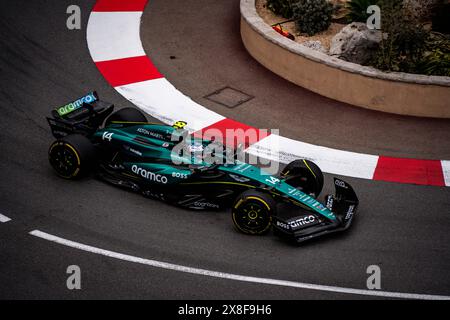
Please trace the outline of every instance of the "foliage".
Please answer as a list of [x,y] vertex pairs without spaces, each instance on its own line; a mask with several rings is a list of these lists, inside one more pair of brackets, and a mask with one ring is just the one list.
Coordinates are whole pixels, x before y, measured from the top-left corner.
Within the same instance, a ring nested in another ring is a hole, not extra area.
[[384,36],[379,49],[376,54],[372,65],[379,69],[384,70],[415,73],[419,62],[421,61],[426,50],[426,46],[429,35],[429,33],[414,17],[407,14],[403,7],[401,0],[381,0],[382,18],[382,29]]
[[424,55],[422,59],[417,66],[417,71],[422,74],[428,75],[445,76],[450,77],[450,37],[437,33],[432,33],[427,43],[427,51]]
[[[445,35],[450,33],[450,3],[446,0],[439,0],[432,13],[433,30],[438,32],[430,32],[422,25],[416,12],[406,5],[407,1],[403,0],[350,0],[347,6],[348,12],[347,19],[356,22],[366,22],[370,15],[366,13],[369,5],[377,5],[381,6],[383,39],[370,65],[382,70],[442,76],[450,76],[450,37]],[[276,14],[288,19],[293,18],[299,31],[310,36],[327,29],[331,23],[334,6],[326,0],[267,0],[267,7]]]
[[347,7],[349,11],[347,15],[347,20],[350,22],[366,22],[370,16],[371,15],[367,13],[367,8],[372,5],[377,5],[379,1],[377,0],[352,0],[347,3]]
[[403,0],[404,5],[405,7],[409,12],[411,14],[419,20],[423,22],[431,20],[430,19],[431,12],[435,5],[439,2],[443,0]]
[[311,36],[317,33],[328,29],[331,24],[331,20],[333,12],[333,5],[325,0],[301,0],[292,5],[293,15],[296,25],[300,32],[305,33]]
[[450,77],[450,53],[445,53],[438,49],[437,49],[425,57],[418,65],[418,69],[419,73],[427,75],[444,76]]
[[293,14],[292,7],[293,3],[297,1],[293,0],[267,0],[267,8],[271,10],[274,14],[279,15],[280,15],[285,18],[288,19],[292,18]]

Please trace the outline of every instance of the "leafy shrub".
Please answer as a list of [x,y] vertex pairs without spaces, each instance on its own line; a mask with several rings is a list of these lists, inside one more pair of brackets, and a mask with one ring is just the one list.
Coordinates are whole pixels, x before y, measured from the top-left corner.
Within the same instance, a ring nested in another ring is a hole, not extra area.
[[331,20],[333,11],[333,5],[325,0],[301,0],[294,4],[293,5],[293,15],[296,25],[300,32],[305,33],[311,36],[317,33],[328,29],[331,24]]
[[277,15],[280,15],[285,18],[288,19],[292,18],[293,14],[292,7],[293,2],[295,2],[295,0],[267,0],[267,6],[271,11]]
[[378,0],[352,0],[347,3],[347,7],[349,11],[347,15],[347,20],[350,22],[366,22],[370,16],[371,15],[367,13],[367,8],[372,5],[376,5],[378,4]]
[[446,53],[440,50],[441,49],[436,49],[436,50],[425,56],[423,60],[418,64],[418,70],[420,74],[440,76],[445,76],[450,77],[450,53]]
[[335,1],[330,3],[334,4],[333,5],[332,23],[333,22],[334,22],[342,24],[347,24],[348,20],[347,16],[349,11],[347,4],[347,2]]
[[427,47],[427,41],[430,33],[413,17],[407,14],[403,7],[401,0],[381,0],[382,18],[382,30],[385,35],[376,54],[372,65],[382,70],[386,70],[413,73],[417,72],[417,66],[422,59]]
[[450,37],[437,33],[432,33],[427,43],[427,51],[424,55],[421,61],[418,63],[417,70],[419,73],[427,75],[446,76],[450,76]]
[[441,2],[447,0],[403,0],[403,3],[405,7],[409,12],[411,14],[420,21],[423,22],[429,22],[433,10],[437,4]]

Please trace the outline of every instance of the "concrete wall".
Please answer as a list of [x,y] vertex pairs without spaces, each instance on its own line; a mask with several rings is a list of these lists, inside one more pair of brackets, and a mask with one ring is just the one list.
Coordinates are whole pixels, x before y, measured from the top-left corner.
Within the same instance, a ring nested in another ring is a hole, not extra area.
[[347,62],[307,48],[278,34],[260,18],[256,11],[255,0],[241,0],[241,36],[244,44],[249,53],[258,61],[267,68],[282,77],[300,86],[332,99],[369,109],[405,115],[442,118],[450,118],[450,77],[433,77],[400,73],[384,73],[375,69]]

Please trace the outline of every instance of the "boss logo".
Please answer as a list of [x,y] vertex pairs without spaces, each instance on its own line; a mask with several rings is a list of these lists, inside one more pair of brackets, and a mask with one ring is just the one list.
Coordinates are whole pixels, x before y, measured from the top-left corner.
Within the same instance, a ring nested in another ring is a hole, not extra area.
[[184,173],[174,172],[172,173],[172,177],[183,179],[187,179],[188,177],[188,175]]
[[288,230],[290,229],[289,225],[286,224],[282,222],[278,221],[277,220],[276,225],[284,229]]

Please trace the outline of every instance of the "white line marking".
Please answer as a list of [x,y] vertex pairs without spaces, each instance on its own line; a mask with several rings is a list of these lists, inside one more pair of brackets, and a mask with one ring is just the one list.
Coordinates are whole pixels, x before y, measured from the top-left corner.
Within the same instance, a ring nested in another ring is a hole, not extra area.
[[11,219],[1,214],[0,215],[0,223],[5,223],[11,221]]
[[298,288],[305,289],[357,295],[375,296],[389,298],[413,299],[428,300],[450,300],[450,296],[419,294],[405,293],[382,291],[367,290],[339,287],[312,284],[290,281],[246,276],[190,267],[152,260],[119,253],[79,243],[55,236],[38,230],[34,230],[29,233],[30,235],[53,242],[73,248],[100,255],[121,260],[169,270],[218,278],[232,280],[254,283]]
[[273,134],[248,147],[247,153],[270,160],[287,164],[297,159],[309,159],[316,163],[323,171],[332,174],[368,179],[372,179],[376,168],[379,156],[351,152],[334,149],[310,144],[290,139]]
[[441,162],[442,168],[444,177],[445,185],[449,187],[450,187],[450,161],[444,161],[446,160],[442,161]]
[[95,62],[118,59],[145,55],[140,38],[140,24],[142,12],[91,12],[88,23],[87,30],[87,41],[89,50],[92,58]]
[[197,131],[224,119],[224,117],[214,112],[207,109],[194,101],[189,97],[185,95],[178,90],[165,78],[161,78],[120,86],[115,88],[120,94],[144,111],[163,122],[171,125],[176,121],[185,121],[188,123],[186,128],[190,131]]

